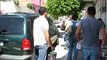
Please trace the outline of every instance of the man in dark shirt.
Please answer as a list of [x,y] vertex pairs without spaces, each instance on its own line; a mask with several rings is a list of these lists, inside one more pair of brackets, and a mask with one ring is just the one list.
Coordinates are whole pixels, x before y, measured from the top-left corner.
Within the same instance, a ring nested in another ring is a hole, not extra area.
[[103,23],[96,19],[95,17],[96,11],[95,7],[89,7],[87,10],[87,17],[82,20],[81,20],[80,24],[77,28],[76,33],[77,40],[80,40],[81,37],[79,36],[82,35],[82,39],[83,41],[82,45],[83,49],[83,60],[90,60],[88,59],[93,60],[98,60],[98,56],[99,44],[98,46],[99,38],[99,33],[100,31],[103,37],[103,41],[104,39],[106,42],[107,38],[107,35],[105,30],[104,27]]

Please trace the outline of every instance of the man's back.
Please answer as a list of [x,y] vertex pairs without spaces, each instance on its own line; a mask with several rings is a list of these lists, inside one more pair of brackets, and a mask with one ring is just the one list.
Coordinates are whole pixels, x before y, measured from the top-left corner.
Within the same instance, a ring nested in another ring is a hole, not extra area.
[[83,50],[82,48],[83,52],[83,60],[90,60],[88,59],[93,60],[98,60],[99,54],[99,43],[98,45],[99,39],[99,33],[100,31],[102,35],[104,40],[104,42],[107,38],[106,36],[107,36],[106,32],[104,28],[103,23],[98,20],[95,19],[96,10],[95,7],[91,6],[92,7],[88,7],[87,11],[87,15],[88,17],[84,19],[80,22],[80,24],[77,28],[76,32],[76,36],[78,41],[81,39],[81,35],[82,35],[83,43]]
[[39,16],[38,18],[34,20],[34,28],[33,26],[34,32],[33,31],[34,37],[34,46],[37,45],[44,45],[46,42],[45,37],[44,30],[48,30],[49,28],[48,22],[44,16]]
[[72,21],[73,25],[71,26],[72,32],[71,34],[75,36],[75,34],[77,26],[76,25],[77,21]]
[[84,48],[88,48],[86,47],[91,48],[98,48],[99,34],[100,29],[103,27],[102,23],[94,18],[95,17],[87,17],[86,19],[82,20],[80,24],[81,24],[82,32],[83,46]]

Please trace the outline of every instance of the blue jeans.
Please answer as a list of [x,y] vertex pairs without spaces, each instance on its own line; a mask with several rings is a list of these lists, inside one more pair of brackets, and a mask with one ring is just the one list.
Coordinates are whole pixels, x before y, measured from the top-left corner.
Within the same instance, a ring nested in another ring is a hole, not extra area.
[[[72,60],[70,59],[77,60],[78,53],[78,49],[76,49],[76,46],[77,42],[76,38],[72,36],[71,38],[70,36],[69,43],[69,48],[68,53],[67,60]],[[75,53],[72,53],[73,52]]]
[[100,50],[96,48],[96,49],[87,48],[83,48],[83,60],[98,60],[98,52]]
[[46,44],[42,46],[37,47],[39,48],[37,59],[38,60],[46,60],[48,47],[48,44]]

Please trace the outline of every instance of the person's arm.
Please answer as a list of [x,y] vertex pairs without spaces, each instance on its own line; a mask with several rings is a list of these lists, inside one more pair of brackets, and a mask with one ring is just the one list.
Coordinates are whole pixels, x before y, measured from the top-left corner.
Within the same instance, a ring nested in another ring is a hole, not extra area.
[[49,34],[49,24],[47,20],[43,20],[44,23],[41,25],[43,25],[43,29],[45,37],[45,39],[48,44],[51,48],[53,51],[54,49],[54,47],[52,43],[51,38]]
[[65,31],[67,32],[71,31],[69,32],[73,31],[71,29],[71,25],[72,25],[74,24],[70,21],[68,21],[66,25]]
[[76,37],[78,41],[81,40],[81,27],[79,25],[76,30]]
[[104,43],[107,43],[107,34],[105,28],[101,28],[100,31],[101,32]]
[[69,32],[67,33],[72,32],[71,26],[70,25],[65,28],[65,32]]
[[52,42],[50,38],[48,30],[45,30],[44,32],[46,40],[48,44],[51,48],[53,51],[54,49],[54,48],[52,44]]

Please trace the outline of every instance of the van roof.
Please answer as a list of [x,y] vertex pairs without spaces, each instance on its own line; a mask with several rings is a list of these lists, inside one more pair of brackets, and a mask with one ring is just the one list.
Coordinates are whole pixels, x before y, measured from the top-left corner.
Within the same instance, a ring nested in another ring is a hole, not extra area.
[[22,18],[31,17],[38,17],[39,15],[38,14],[28,13],[7,13],[9,14],[0,15],[0,16],[4,17],[3,16],[7,17],[5,16],[10,17],[14,17],[12,16],[17,17],[24,17]]

